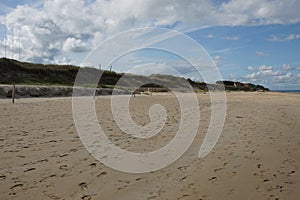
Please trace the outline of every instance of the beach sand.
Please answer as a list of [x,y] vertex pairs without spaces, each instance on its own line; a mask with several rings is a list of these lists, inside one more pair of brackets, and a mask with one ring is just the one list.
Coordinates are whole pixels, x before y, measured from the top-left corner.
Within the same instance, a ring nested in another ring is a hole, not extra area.
[[[117,171],[106,166],[91,156],[82,143],[76,131],[72,113],[72,98],[34,99],[17,99],[13,105],[9,99],[0,99],[0,199],[105,199],[126,199],[130,200],[141,199],[153,200],[158,199],[270,199],[300,199],[300,193],[300,94],[276,93],[261,93],[229,92],[227,96],[227,113],[224,128],[218,142],[211,153],[203,159],[198,159],[198,153],[210,120],[210,101],[209,94],[199,94],[198,97],[201,114],[200,125],[196,138],[186,153],[170,166],[154,172],[138,174],[131,174]],[[152,151],[160,148],[167,144],[175,135],[179,125],[180,115],[178,103],[173,95],[155,95],[153,96],[138,96],[131,99],[130,107],[133,120],[140,125],[147,125],[149,121],[148,112],[149,106],[158,103],[165,106],[168,116],[165,126],[159,134],[149,140],[135,139],[124,134],[116,125],[111,114],[109,97],[96,97],[96,104],[97,115],[104,131],[110,140],[120,147],[131,151],[142,152]]]

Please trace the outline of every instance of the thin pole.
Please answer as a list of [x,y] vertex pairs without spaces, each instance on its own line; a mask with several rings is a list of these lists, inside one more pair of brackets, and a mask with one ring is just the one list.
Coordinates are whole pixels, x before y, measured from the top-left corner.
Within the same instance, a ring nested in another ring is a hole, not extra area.
[[14,30],[13,28],[12,35],[12,59],[14,59]]
[[6,48],[7,44],[7,33],[6,20],[6,14],[5,17],[5,36],[4,41],[5,39],[5,46],[4,44],[5,48],[5,56],[4,56],[6,59],[6,50],[7,46]]
[[20,42],[20,34],[18,34],[19,48],[19,53],[18,51],[19,55],[19,61],[21,61],[21,50],[20,45],[21,47]]
[[13,84],[12,93],[12,102],[14,105],[15,101],[15,84]]

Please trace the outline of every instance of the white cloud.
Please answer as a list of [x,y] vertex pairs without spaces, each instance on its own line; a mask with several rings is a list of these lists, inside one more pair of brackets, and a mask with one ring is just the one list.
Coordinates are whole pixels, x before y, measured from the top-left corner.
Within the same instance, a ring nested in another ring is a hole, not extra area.
[[220,66],[222,63],[222,57],[218,55],[216,56],[215,57],[214,55],[213,60],[217,66]]
[[300,38],[300,34],[291,34],[289,35],[288,35],[286,39],[289,40],[299,39]]
[[280,81],[287,81],[288,80],[293,76],[292,73],[286,73],[288,74],[281,75],[276,78]]
[[291,71],[292,70],[300,70],[300,66],[292,66],[288,64],[283,64],[282,69],[283,70],[287,71],[287,70]]
[[258,68],[260,71],[266,71],[274,69],[272,68],[274,67],[270,66],[263,65]]
[[63,45],[63,51],[70,52],[84,52],[90,50],[90,49],[85,42],[84,43],[81,39],[77,39],[73,37],[68,37],[70,38],[67,38]]
[[249,71],[254,71],[256,69],[254,67],[250,66],[248,66],[247,69]]
[[279,86],[283,83],[288,85],[292,85],[295,87],[300,87],[299,74],[297,75],[291,72],[285,72],[283,68],[288,69],[296,69],[295,67],[291,67],[290,65],[285,64],[282,66],[282,70],[281,70],[277,68],[279,70],[274,70],[275,67],[271,66],[262,65],[262,66],[255,68],[251,67],[250,69],[255,72],[248,74],[241,78],[239,79],[242,81],[250,82],[258,84],[264,84],[276,87],[281,87]]
[[264,52],[259,51],[255,53],[257,56],[267,56],[270,55]]
[[269,37],[269,41],[279,42],[283,42],[293,40],[300,39],[300,34],[291,34],[289,35],[284,37],[280,37],[272,35]]
[[209,33],[206,37],[210,39],[215,37],[213,36],[215,35],[210,34]]
[[253,74],[249,74],[244,77],[247,78],[251,79],[256,78],[258,74],[256,73],[251,73]]
[[241,47],[229,48],[222,49],[214,51],[212,52],[215,53],[226,53],[241,49],[245,48],[242,46]]
[[295,68],[293,67],[288,64],[283,64],[282,69],[285,70],[291,70]]
[[[30,4],[34,6],[25,5],[19,6],[15,9],[7,9],[8,44],[10,53],[17,51],[13,46],[12,31],[21,43],[23,59],[36,62],[51,62],[58,59],[69,52],[82,52],[94,48],[96,44],[108,37],[121,31],[139,27],[156,26],[161,26],[174,27],[179,30],[183,27],[188,27],[191,29],[196,27],[226,25],[251,25],[274,24],[287,24],[300,22],[300,18],[299,11],[300,5],[298,0],[292,0],[284,2],[280,0],[255,0],[251,1],[237,0],[232,0],[216,6],[213,1],[199,0],[192,0],[188,1],[176,0],[171,1],[151,0],[97,0],[93,1],[73,0],[66,2],[62,0],[48,0],[42,1],[38,0]],[[286,37],[286,41],[299,38],[299,34],[292,34]],[[228,37],[227,39],[237,40],[239,37]],[[1,23],[4,23],[4,15],[0,19]],[[4,41],[0,43],[3,45]]]
[[240,40],[240,37],[236,36],[231,36],[229,37],[230,36],[226,37],[223,39],[235,41]]
[[249,1],[239,0],[232,0],[227,3],[223,3],[220,9],[223,13],[223,18],[219,19],[225,23],[229,23],[232,25],[238,25],[245,24],[243,25],[272,24],[283,24],[294,23],[299,22],[300,18],[299,13],[299,1],[297,0],[284,1],[280,0],[275,0],[271,1],[265,0],[253,0]]
[[221,56],[214,56],[214,58],[212,59],[216,60],[214,61],[221,60]]

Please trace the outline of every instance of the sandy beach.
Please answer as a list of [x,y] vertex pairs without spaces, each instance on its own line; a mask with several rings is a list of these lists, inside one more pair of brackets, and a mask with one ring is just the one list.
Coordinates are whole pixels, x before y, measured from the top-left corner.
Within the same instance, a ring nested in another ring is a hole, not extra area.
[[[37,98],[17,99],[14,105],[9,99],[0,99],[0,199],[97,199],[106,200],[117,199],[140,200],[171,199],[185,200],[212,199],[299,199],[300,195],[300,94],[261,92],[248,93],[244,92],[228,92],[227,97],[227,111],[225,123],[222,134],[212,152],[202,160],[198,158],[199,147],[206,133],[210,118],[210,99],[209,94],[197,94],[201,114],[200,125],[196,138],[191,146],[184,155],[168,167],[150,173],[132,174],[117,171],[106,166],[91,156],[82,143],[77,133],[72,114],[72,98]],[[149,123],[148,109],[152,104],[160,104],[164,106],[168,117],[161,133],[147,140],[132,138],[122,132],[115,123],[110,108],[110,98],[101,96],[96,98],[96,110],[99,121],[108,138],[116,145],[126,150],[140,152],[152,151],[160,148],[167,144],[175,135],[179,125],[180,114],[178,103],[173,95],[136,96],[130,100],[130,109],[132,118],[137,124],[145,126]]]

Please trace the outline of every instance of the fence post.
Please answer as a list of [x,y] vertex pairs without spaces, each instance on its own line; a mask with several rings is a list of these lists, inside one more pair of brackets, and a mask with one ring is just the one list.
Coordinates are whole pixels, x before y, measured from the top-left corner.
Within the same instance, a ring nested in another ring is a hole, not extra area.
[[12,102],[14,105],[15,99],[15,84],[13,84],[12,91]]

